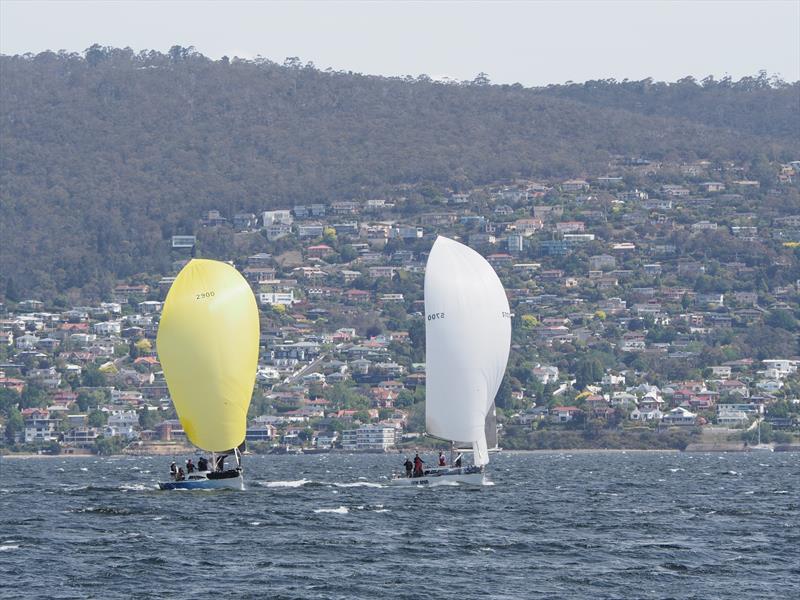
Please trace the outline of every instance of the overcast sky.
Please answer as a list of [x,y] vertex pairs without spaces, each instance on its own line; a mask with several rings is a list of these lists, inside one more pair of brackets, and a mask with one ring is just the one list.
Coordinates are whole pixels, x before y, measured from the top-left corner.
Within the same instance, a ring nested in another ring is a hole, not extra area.
[[9,54],[58,50],[82,51],[93,44],[166,51],[171,45],[193,46],[207,56],[264,57],[281,63],[286,56],[297,56],[318,66],[372,74],[448,76],[468,80],[483,70],[493,82],[532,85],[603,78],[675,80],[686,75],[718,77],[752,75],[763,69],[791,81],[800,80],[800,0],[755,1],[501,2],[279,2],[72,1],[0,0],[0,53]]

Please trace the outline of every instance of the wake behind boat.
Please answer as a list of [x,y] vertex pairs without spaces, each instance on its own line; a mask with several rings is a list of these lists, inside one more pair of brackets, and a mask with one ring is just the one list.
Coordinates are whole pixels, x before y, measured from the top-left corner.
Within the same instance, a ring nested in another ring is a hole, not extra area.
[[[246,419],[256,374],[259,342],[259,316],[254,296],[248,284],[235,268],[223,262],[193,259],[182,269],[169,291],[163,309],[156,342],[158,354],[172,399],[188,440],[196,446],[212,454],[210,468],[184,473],[181,469],[173,474],[173,481],[159,482],[160,489],[244,489],[243,468],[240,460],[246,431]],[[231,469],[224,469],[224,458],[230,455],[235,456],[236,466]]]
[[511,314],[503,286],[489,263],[478,253],[462,244],[440,236],[434,244],[427,261],[424,286],[424,296],[426,320],[426,427],[429,435],[454,443],[471,443],[473,454],[473,467],[462,467],[459,462],[451,466],[441,465],[423,470],[416,464],[410,477],[395,477],[389,481],[394,485],[441,485],[449,482],[483,484],[489,457],[485,427],[487,418],[504,375],[510,350],[511,328]]

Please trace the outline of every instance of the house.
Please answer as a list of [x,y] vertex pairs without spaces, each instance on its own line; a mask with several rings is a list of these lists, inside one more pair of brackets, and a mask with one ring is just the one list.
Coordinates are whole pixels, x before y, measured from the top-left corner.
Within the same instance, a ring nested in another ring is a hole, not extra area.
[[41,443],[55,441],[58,439],[58,429],[59,420],[51,418],[48,410],[42,409],[29,409],[22,409],[22,415],[24,427],[23,432],[23,439],[25,443]]
[[257,417],[247,428],[245,438],[249,442],[268,442],[274,440],[278,431],[275,426],[269,422],[259,421]]
[[663,418],[662,421],[665,425],[676,426],[686,426],[695,425],[697,422],[697,415],[682,407],[676,407],[668,412]]
[[558,423],[565,423],[573,420],[581,411],[578,407],[572,406],[559,406],[551,409],[550,413],[552,420]]
[[293,224],[293,219],[291,211],[287,209],[282,209],[280,210],[266,211],[261,214],[263,226],[266,228],[273,225],[285,225],[289,226]]
[[201,225],[205,227],[214,227],[218,226],[223,225],[227,223],[227,219],[221,216],[220,210],[209,210],[202,213],[200,221]]
[[562,182],[561,187],[562,191],[568,193],[580,192],[589,189],[589,183],[582,179],[573,179]]
[[603,254],[589,257],[589,269],[599,271],[606,270],[613,270],[616,266],[616,257],[609,255]]
[[297,230],[297,234],[299,239],[310,238],[319,238],[323,236],[324,230],[324,225],[317,223],[313,223],[309,224],[304,224],[298,225]]
[[309,246],[306,250],[306,256],[310,258],[323,258],[328,256],[334,253],[334,249],[325,244],[318,244],[320,245]]
[[291,225],[280,223],[274,223],[264,227],[268,241],[275,241],[288,236],[292,233]]
[[343,297],[347,302],[357,304],[364,304],[368,303],[371,299],[371,293],[365,290],[351,289],[344,292]]
[[354,430],[342,431],[342,447],[347,450],[387,450],[395,446],[397,431],[395,427],[378,424],[379,425],[366,425]]
[[255,227],[257,223],[257,218],[254,213],[235,213],[232,221],[234,228],[240,231],[249,230]]
[[717,408],[717,416],[716,421],[718,425],[739,426],[749,423],[750,418],[746,412],[733,408],[733,405],[720,404]]
[[663,414],[659,408],[651,408],[647,409],[643,407],[638,407],[630,413],[630,419],[634,421],[640,421],[644,422],[649,421],[659,421],[663,419]]

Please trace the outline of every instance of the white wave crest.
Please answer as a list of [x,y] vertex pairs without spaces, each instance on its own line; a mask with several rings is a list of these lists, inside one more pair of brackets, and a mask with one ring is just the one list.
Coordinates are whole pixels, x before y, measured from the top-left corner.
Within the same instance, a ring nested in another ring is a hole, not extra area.
[[324,513],[345,514],[349,514],[349,509],[345,506],[340,506],[337,508],[326,508],[314,509],[314,513]]
[[0,551],[10,551],[14,550],[19,549],[20,545],[0,545]]
[[301,487],[311,482],[305,478],[300,480],[286,481],[274,481],[260,482],[260,484],[266,487],[271,488],[296,488]]
[[124,484],[119,487],[120,491],[150,491],[157,488],[154,486],[150,486],[142,484]]
[[385,487],[381,484],[372,482],[361,481],[356,482],[342,483],[333,483],[332,485],[336,487],[346,488],[357,487],[361,487],[380,488]]

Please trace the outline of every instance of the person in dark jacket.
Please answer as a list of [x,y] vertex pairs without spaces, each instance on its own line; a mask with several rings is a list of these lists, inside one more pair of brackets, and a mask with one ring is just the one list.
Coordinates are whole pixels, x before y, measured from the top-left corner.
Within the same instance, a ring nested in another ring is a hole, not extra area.
[[198,461],[197,467],[198,471],[203,472],[207,471],[208,469],[208,462],[206,458],[204,457],[202,455]]
[[417,452],[414,458],[414,477],[422,477],[424,473],[424,469],[423,465],[425,464]]
[[404,464],[404,465],[406,472],[406,476],[409,478],[413,477],[412,476],[412,472],[414,465],[408,457],[406,457]]
[[224,466],[225,459],[228,455],[221,455],[217,457],[216,462],[216,466],[215,470],[219,472],[221,472],[225,470],[225,464]]
[[170,466],[170,471],[171,477],[173,480],[177,480],[178,469],[176,463],[172,462]]
[[190,458],[186,462],[186,472],[189,473],[193,473],[195,469],[195,466]]
[[179,467],[178,470],[176,477],[176,481],[181,481],[185,480],[185,475],[182,467]]

